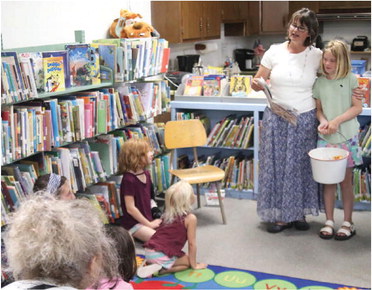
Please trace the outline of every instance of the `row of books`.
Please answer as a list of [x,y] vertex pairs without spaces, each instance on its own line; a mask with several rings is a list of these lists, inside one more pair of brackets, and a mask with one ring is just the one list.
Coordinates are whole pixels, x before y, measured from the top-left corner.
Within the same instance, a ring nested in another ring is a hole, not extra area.
[[67,88],[100,84],[101,80],[111,80],[111,76],[101,66],[109,67],[114,75],[115,82],[121,82],[133,80],[166,72],[168,68],[169,56],[170,52],[167,40],[154,38],[142,38],[138,39],[107,39],[97,40],[90,44],[71,44],[65,46],[65,50],[55,51],[18,53],[14,52],[2,52],[1,104],[18,102],[39,97],[37,94],[63,91]]
[[363,168],[365,169],[358,168],[354,168],[353,171],[353,190],[355,198],[356,201],[369,202],[371,202],[371,179],[370,168]]
[[[226,157],[220,157],[218,153],[217,155],[209,155],[208,157],[202,156],[198,156],[199,163],[213,165],[218,167],[225,171],[225,177],[221,185],[222,188],[229,188],[241,190],[252,190],[254,187],[254,179],[253,160],[251,156],[243,156],[239,154],[236,156],[231,155]],[[193,167],[194,161],[190,161],[188,155],[184,154],[179,156],[177,161],[178,165],[177,164],[178,168],[188,168]],[[211,185],[207,182],[203,187],[208,187]]]
[[[229,84],[225,76],[226,75],[211,75],[197,76],[193,75],[186,80],[183,95],[188,96],[223,96],[228,94],[234,97],[247,97],[251,91],[251,84],[252,76],[246,75],[235,75],[231,76]],[[224,89],[229,85],[228,89]]]
[[371,128],[370,124],[365,126],[361,129],[361,130],[359,134],[359,144],[362,150],[362,156],[365,157],[370,157],[371,155]]
[[[115,136],[111,134],[99,136],[93,140],[85,141],[58,148],[53,152],[46,153],[41,156],[36,156],[31,160],[22,160],[16,163],[2,167],[2,215],[2,223],[6,223],[7,219],[4,215],[8,214],[16,208],[19,203],[29,194],[32,193],[33,184],[39,175],[50,173],[52,172],[64,176],[70,180],[73,191],[84,194],[104,194],[104,200],[109,206],[110,214],[106,216],[110,221],[121,216],[120,200],[118,197],[118,192],[108,188],[103,191],[102,186],[115,187],[107,183],[116,179],[116,188],[118,189],[120,184],[119,179],[116,175],[118,167],[118,157],[122,144],[127,140],[131,138],[140,138],[147,137],[144,133],[140,133],[136,130],[133,130],[131,135],[123,136]],[[169,187],[170,181],[170,176],[168,170],[170,167],[170,153],[154,157],[154,162],[150,167],[150,171],[154,186],[157,191],[163,191]],[[98,196],[97,201],[102,204],[102,201]],[[111,191],[106,193],[107,189]]]
[[252,116],[245,116],[237,117],[234,115],[229,115],[215,124],[208,136],[207,141],[207,145],[213,147],[227,147],[234,148],[247,149],[253,145],[253,140],[254,120]]
[[92,41],[94,45],[99,45],[99,52],[101,56],[101,64],[107,66],[113,70],[115,82],[129,81],[145,77],[167,72],[170,54],[170,49],[168,46],[168,41],[160,38],[129,38],[125,39],[101,39]]
[[198,76],[194,75],[189,77],[186,81],[183,95],[188,96],[221,96],[221,93],[227,82],[225,75],[212,75]]
[[87,44],[73,44],[65,46],[65,50],[40,52],[26,52],[22,53],[10,52],[2,52],[2,103],[9,103],[23,101],[32,98],[37,98],[39,93],[64,91],[67,88],[72,87],[92,85],[101,83],[100,72],[100,56],[98,48]]
[[141,84],[133,84],[118,91],[112,88],[88,92],[78,92],[71,96],[64,96],[57,99],[39,100],[34,100],[17,105],[6,106],[2,108],[2,136],[1,141],[3,153],[2,158],[2,164],[9,163],[41,151],[49,151],[53,148],[66,144],[79,141],[142,121],[146,120],[161,113],[169,103],[169,92],[164,81],[143,84],[150,88],[140,93]]

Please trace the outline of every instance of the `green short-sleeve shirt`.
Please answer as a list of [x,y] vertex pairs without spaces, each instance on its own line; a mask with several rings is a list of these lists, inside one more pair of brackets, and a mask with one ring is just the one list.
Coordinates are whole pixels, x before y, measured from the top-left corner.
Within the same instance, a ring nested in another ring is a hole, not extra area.
[[[333,80],[328,79],[324,76],[319,77],[316,81],[313,88],[313,97],[321,101],[323,112],[328,121],[332,120],[346,111],[352,106],[352,90],[358,86],[358,81],[356,77],[353,73],[349,73],[345,78]],[[348,139],[350,139],[357,135],[360,126],[356,118],[351,119],[340,124],[339,131]],[[330,143],[334,144],[341,143],[346,141],[344,137],[337,133],[329,135],[318,134],[320,137]]]

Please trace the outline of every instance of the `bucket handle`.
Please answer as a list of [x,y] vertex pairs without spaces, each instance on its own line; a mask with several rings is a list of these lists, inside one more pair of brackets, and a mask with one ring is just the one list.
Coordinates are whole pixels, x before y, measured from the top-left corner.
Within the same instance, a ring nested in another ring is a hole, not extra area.
[[336,131],[336,133],[340,134],[345,140],[345,141],[349,141],[348,140],[340,131]]

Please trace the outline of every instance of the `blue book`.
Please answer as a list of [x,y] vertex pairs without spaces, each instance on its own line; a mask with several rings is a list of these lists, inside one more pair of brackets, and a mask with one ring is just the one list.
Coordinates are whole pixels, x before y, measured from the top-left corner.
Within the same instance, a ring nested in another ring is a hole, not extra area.
[[46,108],[49,109],[51,111],[52,121],[53,137],[54,141],[54,145],[55,147],[59,147],[61,143],[60,141],[59,128],[59,123],[58,107],[57,109],[58,104],[58,100],[56,99],[45,100]]
[[71,84],[73,87],[78,86],[86,86],[92,84],[92,74],[91,74],[95,60],[94,59],[94,55],[92,54],[92,50],[89,44],[72,44],[65,46],[68,54],[70,70],[69,71],[69,75],[71,80]]

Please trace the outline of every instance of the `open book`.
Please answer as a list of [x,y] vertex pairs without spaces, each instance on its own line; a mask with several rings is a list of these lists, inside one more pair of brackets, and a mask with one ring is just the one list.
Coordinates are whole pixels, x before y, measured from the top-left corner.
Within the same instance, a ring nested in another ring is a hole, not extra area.
[[263,87],[263,90],[268,101],[271,109],[273,113],[274,113],[286,120],[290,123],[295,126],[297,125],[297,118],[298,114],[297,110],[289,106],[284,104],[280,104],[272,99],[272,95],[270,89],[265,80],[261,77],[262,78],[258,79],[258,83]]

